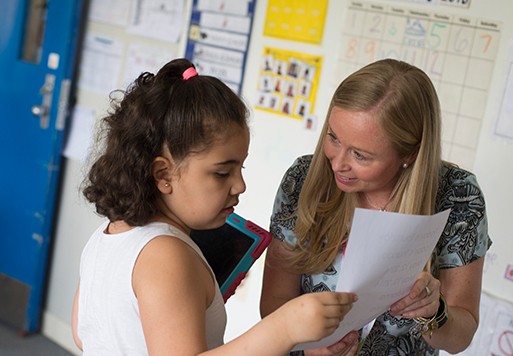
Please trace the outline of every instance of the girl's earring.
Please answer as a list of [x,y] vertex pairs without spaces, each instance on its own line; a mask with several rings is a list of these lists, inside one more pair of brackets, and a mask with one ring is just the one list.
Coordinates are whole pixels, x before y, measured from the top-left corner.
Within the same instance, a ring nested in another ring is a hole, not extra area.
[[402,167],[405,169],[408,168],[409,164],[408,166],[408,163],[403,163]]
[[166,188],[169,187],[170,187],[170,183],[166,182],[164,185]]

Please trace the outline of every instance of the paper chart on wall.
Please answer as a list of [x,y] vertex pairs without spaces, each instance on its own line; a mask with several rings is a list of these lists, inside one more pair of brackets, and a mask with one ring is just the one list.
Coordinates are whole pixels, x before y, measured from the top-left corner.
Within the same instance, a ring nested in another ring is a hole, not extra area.
[[129,23],[127,30],[128,33],[152,38],[170,42],[177,42],[182,32],[184,13],[184,0],[138,0],[132,2]]
[[255,4],[256,0],[238,1],[228,1],[218,0],[214,1],[200,0],[194,0],[193,3],[185,57],[193,62],[199,74],[215,76],[221,80],[235,92],[240,94],[243,82],[245,66],[250,37]]
[[305,121],[306,128],[312,128],[316,120],[314,113],[315,102],[322,61],[322,56],[267,47],[264,49],[259,72],[257,96],[255,106],[258,109],[271,112],[292,118]]
[[[513,304],[512,304],[486,293],[482,293],[480,303],[480,315],[478,328],[469,347],[462,353],[457,355],[473,356],[490,355],[504,356],[513,355]],[[441,352],[440,355],[450,355],[445,352]]]
[[102,94],[108,95],[113,90],[118,89],[118,81],[122,60],[122,54],[124,46],[123,42],[113,38],[93,35],[89,35],[85,37],[85,42],[83,47],[79,75],[78,86],[82,89],[88,90]]
[[132,1],[120,0],[91,0],[89,7],[89,19],[95,21],[118,26],[124,27],[128,25],[129,19],[130,10]]
[[167,50],[161,46],[148,45],[137,43],[130,43],[127,50],[124,74],[124,85],[121,87],[126,87],[134,81],[142,72],[149,72],[155,74],[168,62],[176,57],[171,51]]
[[63,151],[63,156],[83,162],[85,162],[89,156],[93,141],[94,134],[95,112],[93,109],[79,105],[74,105],[73,112],[70,121],[70,126]]
[[264,27],[264,35],[290,40],[319,44],[322,39],[328,5],[328,0],[269,0]]
[[442,113],[442,145],[444,159],[452,161],[470,170],[473,166],[483,118],[486,109],[488,92],[500,37],[501,23],[493,20],[476,18],[463,15],[450,15],[426,6],[421,10],[402,7],[401,3],[388,5],[364,1],[350,1],[341,37],[337,68],[336,82],[332,83],[334,88],[346,76],[365,65],[383,58],[393,58],[403,60],[417,66],[425,71],[434,83],[441,103]]
[[412,3],[424,3],[424,4],[437,6],[438,5],[445,5],[454,7],[465,8],[469,8],[471,1],[469,0],[394,0],[397,1],[401,1],[407,3],[407,2]]
[[494,134],[498,137],[506,139],[513,142],[513,57],[509,64],[509,68],[506,79],[506,87],[502,95],[499,112],[498,116],[496,120],[494,130]]

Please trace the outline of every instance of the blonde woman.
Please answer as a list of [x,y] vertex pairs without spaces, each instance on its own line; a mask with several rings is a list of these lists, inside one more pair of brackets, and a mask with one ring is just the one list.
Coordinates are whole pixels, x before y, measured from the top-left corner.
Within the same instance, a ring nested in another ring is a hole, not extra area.
[[[288,300],[305,293],[333,290],[340,274],[359,272],[339,270],[355,207],[409,214],[425,215],[451,208],[448,222],[427,266],[412,286],[408,295],[390,306],[390,310],[377,318],[358,355],[437,355],[439,349],[454,353],[464,350],[470,343],[478,325],[482,273],[484,256],[490,245],[483,195],[473,174],[441,159],[441,112],[436,92],[428,76],[418,68],[400,61],[385,59],[365,66],[345,79],[334,93],[323,129],[314,154],[298,158],[285,174],[276,196],[271,222],[272,242],[267,252],[261,303],[261,315],[266,316]],[[304,355],[338,355],[347,351],[358,336],[353,332],[331,347],[304,351]],[[360,255],[365,259],[365,250]]]

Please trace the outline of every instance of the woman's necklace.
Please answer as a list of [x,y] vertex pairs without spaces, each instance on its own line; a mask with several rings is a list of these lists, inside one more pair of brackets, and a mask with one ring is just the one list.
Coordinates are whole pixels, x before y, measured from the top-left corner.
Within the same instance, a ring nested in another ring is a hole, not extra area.
[[364,197],[368,204],[374,209],[385,212],[388,205],[391,201],[393,197],[393,194],[391,194],[389,198],[385,204],[381,207],[371,201],[366,193],[361,193]]

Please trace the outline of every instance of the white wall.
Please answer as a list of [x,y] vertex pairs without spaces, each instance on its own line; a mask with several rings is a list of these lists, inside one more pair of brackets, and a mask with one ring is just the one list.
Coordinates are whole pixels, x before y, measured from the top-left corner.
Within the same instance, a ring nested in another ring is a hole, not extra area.
[[[509,46],[513,33],[513,27],[510,16],[513,12],[513,2],[500,0],[473,0],[470,9],[464,10],[445,6],[442,12],[455,14],[464,11],[468,16],[485,17],[502,21],[501,42],[495,65],[487,108],[482,127],[474,168],[485,195],[489,220],[489,231],[494,243],[487,259],[484,278],[484,290],[513,303],[513,282],[503,279],[506,266],[513,263],[513,240],[509,222],[512,218],[510,205],[513,200],[513,144],[494,138],[491,132],[498,111],[500,98],[504,88],[504,77],[509,57]],[[70,313],[74,291],[78,278],[78,267],[80,253],[91,232],[95,229],[100,220],[79,194],[78,187],[82,179],[84,167],[81,162],[68,160],[64,173],[63,190],[57,224],[55,249],[51,272],[48,299],[45,313],[43,333],[71,350],[76,350],[71,340],[70,323]],[[320,122],[315,130],[305,130],[300,122],[253,109],[250,153],[246,163],[245,176],[248,188],[237,208],[237,212],[264,227],[268,226],[275,192],[285,170],[298,155],[313,152],[321,126]],[[322,42],[319,46],[270,38],[262,36],[267,0],[257,0],[253,29],[242,95],[251,103],[256,96],[257,78],[263,46],[277,47],[290,50],[322,55],[323,61],[315,111],[322,122],[330,99],[338,79],[334,77],[339,38],[348,2],[341,0],[331,0]],[[262,258],[252,270],[235,295],[227,303],[229,322],[226,337],[227,341],[245,330],[258,320],[258,306],[261,282]],[[79,103],[96,109],[99,113],[107,107],[106,98],[81,91],[78,98]],[[125,41],[138,40],[128,36],[117,28],[90,23],[88,31],[116,36]],[[430,5],[415,4],[407,1],[390,1],[399,6],[433,9]],[[183,38],[181,43],[172,46],[178,56],[183,55]]]

